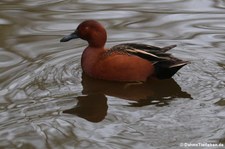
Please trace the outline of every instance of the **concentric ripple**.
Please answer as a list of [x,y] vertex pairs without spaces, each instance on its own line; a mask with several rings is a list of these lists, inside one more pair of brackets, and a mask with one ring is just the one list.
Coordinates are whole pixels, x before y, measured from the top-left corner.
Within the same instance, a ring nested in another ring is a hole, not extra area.
[[0,49],[0,68],[9,67],[17,64],[21,62],[22,58],[21,58],[14,54],[9,52],[4,51]]
[[[1,33],[0,54],[0,148],[30,148],[39,149],[52,148],[56,149],[83,148],[97,149],[104,148],[132,148],[139,149],[144,148],[177,149],[181,143],[224,143],[225,137],[224,105],[225,96],[224,92],[225,82],[225,41],[225,15],[225,4],[223,0],[206,0],[202,1],[192,0],[151,0],[122,0],[118,1],[92,0],[59,0],[55,1],[45,0],[28,0],[18,1],[0,0],[0,29]],[[152,79],[148,84],[142,83],[117,83],[93,79],[83,75],[80,62],[82,52],[88,42],[77,40],[61,44],[59,40],[65,35],[72,32],[80,22],[87,19],[95,19],[101,22],[107,29],[108,37],[107,47],[126,42],[136,42],[155,45],[161,47],[177,43],[177,47],[168,52],[179,58],[191,62],[184,67],[171,79],[162,81]]]

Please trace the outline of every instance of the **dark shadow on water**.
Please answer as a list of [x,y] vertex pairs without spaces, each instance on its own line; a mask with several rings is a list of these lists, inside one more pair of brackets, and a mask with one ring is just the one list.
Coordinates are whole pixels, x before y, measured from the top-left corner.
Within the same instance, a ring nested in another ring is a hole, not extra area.
[[74,108],[67,110],[64,111],[64,113],[66,113],[76,115],[85,119],[92,122],[99,122],[103,120],[107,114],[108,107],[107,102],[107,98],[103,94],[95,93],[92,94],[84,96],[77,97],[78,101],[78,103]]
[[64,111],[64,113],[74,114],[87,120],[93,122],[99,122],[103,120],[107,114],[108,105],[107,104],[107,100],[106,96],[113,96],[119,98],[117,99],[126,100],[130,102],[130,106],[139,107],[149,105],[163,106],[168,105],[170,101],[176,98],[187,98],[191,99],[191,95],[181,90],[180,86],[176,83],[174,79],[160,80],[150,79],[146,82],[138,82],[128,83],[114,82],[94,79],[87,76],[83,74],[82,77],[83,92],[84,96],[77,97],[78,103],[74,108]]
[[165,99],[165,100],[177,98],[191,98],[190,94],[181,90],[181,88],[176,82],[174,79],[160,80],[154,79],[150,79],[146,82],[137,82],[125,83],[109,81],[99,80],[91,78],[85,75],[82,75],[82,83],[83,89],[82,93],[86,95],[89,94],[97,93],[116,97],[127,100],[141,102],[147,100],[161,100]]

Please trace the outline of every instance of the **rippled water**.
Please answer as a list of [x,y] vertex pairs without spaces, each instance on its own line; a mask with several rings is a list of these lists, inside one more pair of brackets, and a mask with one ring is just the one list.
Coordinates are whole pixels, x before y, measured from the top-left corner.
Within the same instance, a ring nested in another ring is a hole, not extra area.
[[[37,1],[33,0],[1,0],[0,5],[0,83],[0,148],[42,149],[49,148],[59,149],[82,148],[116,148],[133,148],[138,149],[153,148],[157,149],[180,148],[180,143],[225,143],[225,95],[224,91],[225,79],[225,2],[221,0],[154,0],[150,1],[144,0],[122,0],[118,1],[90,0],[77,1],[63,0],[52,1],[48,0]],[[80,65],[80,57],[87,42],[79,40],[67,43],[58,43],[61,38],[75,29],[78,24],[84,20],[89,18],[98,20],[106,26],[108,33],[108,47],[123,42],[137,42],[161,46],[175,44],[179,46],[171,51],[174,55],[192,63],[182,68],[172,79],[162,81],[150,80],[144,84],[107,82],[89,78],[83,74]]]

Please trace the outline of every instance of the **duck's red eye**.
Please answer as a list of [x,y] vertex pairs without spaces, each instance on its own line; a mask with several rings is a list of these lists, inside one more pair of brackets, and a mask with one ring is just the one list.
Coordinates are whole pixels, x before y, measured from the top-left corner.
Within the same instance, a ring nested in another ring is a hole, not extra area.
[[83,29],[86,31],[90,30],[89,29],[89,27],[87,26]]

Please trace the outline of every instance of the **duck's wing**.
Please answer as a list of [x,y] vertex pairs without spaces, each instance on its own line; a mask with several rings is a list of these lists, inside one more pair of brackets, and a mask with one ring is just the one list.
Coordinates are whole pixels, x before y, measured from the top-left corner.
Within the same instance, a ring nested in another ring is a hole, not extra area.
[[117,45],[119,46],[125,46],[133,48],[142,50],[147,51],[158,51],[165,52],[170,50],[175,47],[176,47],[176,45],[172,45],[168,46],[162,48],[150,45],[137,43],[128,43],[124,44]]
[[128,43],[126,44],[120,44],[113,47],[109,50],[109,53],[119,52],[118,53],[134,55],[138,56],[149,61],[153,64],[155,68],[156,76],[161,79],[166,79],[171,77],[181,68],[189,62],[185,61],[184,61],[174,57],[170,54],[166,52],[175,47],[177,46],[175,45],[167,46],[163,48],[153,46],[144,44]]
[[109,53],[113,53],[115,52],[124,54],[125,53],[138,56],[149,61],[154,62],[152,63],[160,61],[169,60],[171,59],[171,54],[165,52],[177,46],[175,45],[169,46],[162,48],[161,48],[154,46],[144,44],[128,43],[126,44],[120,44],[113,47],[109,50]]

